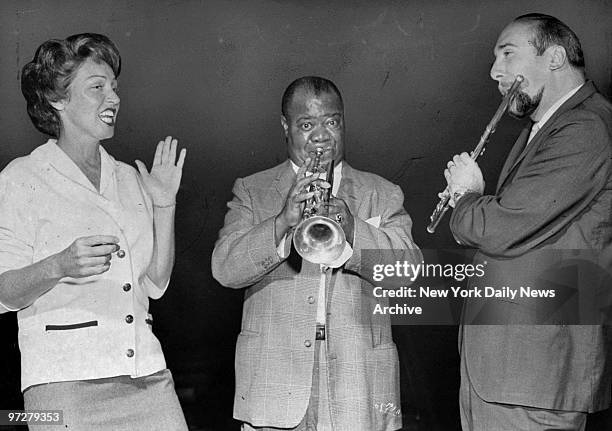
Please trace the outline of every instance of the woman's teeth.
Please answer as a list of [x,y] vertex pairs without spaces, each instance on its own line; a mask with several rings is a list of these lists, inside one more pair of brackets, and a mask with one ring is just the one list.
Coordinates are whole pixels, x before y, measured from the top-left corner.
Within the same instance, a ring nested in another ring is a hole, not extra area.
[[109,125],[113,125],[115,120],[115,111],[111,109],[107,109],[99,114],[100,119],[105,123]]

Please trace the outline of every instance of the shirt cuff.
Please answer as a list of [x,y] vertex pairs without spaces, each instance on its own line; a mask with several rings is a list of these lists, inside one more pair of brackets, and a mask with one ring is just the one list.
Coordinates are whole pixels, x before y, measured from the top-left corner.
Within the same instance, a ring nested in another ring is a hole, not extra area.
[[276,249],[277,249],[278,256],[282,259],[283,259],[287,258],[290,252],[290,244],[288,244],[287,239],[287,234],[285,234],[281,239]]
[[449,203],[450,206],[454,208],[456,207],[458,203],[465,195],[470,194],[475,194],[478,196],[482,196],[481,192],[465,188],[467,189],[461,189],[454,192]]

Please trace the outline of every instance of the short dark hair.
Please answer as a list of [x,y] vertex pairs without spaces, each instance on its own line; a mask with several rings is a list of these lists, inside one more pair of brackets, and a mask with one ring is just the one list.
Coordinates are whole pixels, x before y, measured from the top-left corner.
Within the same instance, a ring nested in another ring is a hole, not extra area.
[[344,109],[342,97],[338,88],[333,82],[325,78],[314,76],[304,76],[293,81],[286,89],[282,97],[282,113],[286,118],[287,116],[288,109],[294,95],[298,90],[303,89],[307,91],[311,91],[315,96],[319,96],[322,93],[327,93],[337,95],[341,108]]
[[40,131],[55,138],[59,137],[60,129],[60,119],[56,110],[51,106],[50,102],[55,102],[66,98],[68,87],[72,81],[79,67],[89,58],[98,63],[106,62],[113,71],[116,77],[120,76],[121,58],[118,50],[112,41],[104,35],[91,33],[84,33],[71,36],[63,40],[59,39],[52,39],[45,42],[38,47],[33,59],[23,67],[21,75],[21,89],[27,103],[27,111],[35,127]]
[[564,23],[558,19],[549,15],[537,13],[530,13],[515,18],[514,22],[519,22],[533,24],[534,34],[534,38],[532,42],[536,50],[538,55],[542,55],[547,48],[553,45],[557,45],[561,46],[565,49],[569,63],[574,67],[584,72],[585,66],[583,53],[579,39],[575,33]]

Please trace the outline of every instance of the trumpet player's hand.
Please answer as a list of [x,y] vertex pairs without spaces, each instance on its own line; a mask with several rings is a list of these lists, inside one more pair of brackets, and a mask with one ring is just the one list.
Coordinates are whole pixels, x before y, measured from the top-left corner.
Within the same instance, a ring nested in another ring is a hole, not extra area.
[[308,191],[310,185],[315,182],[321,187],[325,189],[330,187],[329,183],[320,179],[318,174],[306,175],[307,169],[311,163],[311,159],[307,158],[299,169],[287,196],[283,209],[277,216],[275,220],[276,244],[278,244],[288,230],[297,225],[302,219],[302,215],[305,201],[314,196],[314,192]]
[[448,162],[447,167],[443,173],[447,181],[450,198],[449,205],[454,208],[459,199],[465,194],[469,192],[475,192],[481,194],[484,192],[484,181],[481,170],[475,160],[470,157],[468,153],[464,152],[459,155],[455,155],[452,160]]
[[339,223],[342,228],[343,228],[347,242],[353,247],[354,227],[354,218],[345,201],[339,198],[331,197],[329,203],[329,218]]

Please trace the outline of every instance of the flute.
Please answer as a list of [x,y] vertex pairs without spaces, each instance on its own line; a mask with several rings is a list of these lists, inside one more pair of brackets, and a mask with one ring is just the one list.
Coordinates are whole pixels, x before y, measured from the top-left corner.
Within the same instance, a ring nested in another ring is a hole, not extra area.
[[[513,83],[502,100],[494,115],[486,127],[475,149],[471,152],[470,157],[475,161],[483,152],[486,144],[491,134],[495,132],[496,127],[507,108],[512,98],[518,90],[524,79],[523,75],[517,75]],[[430,233],[434,233],[438,225],[449,208],[450,198],[450,192],[447,186],[443,192],[441,197],[430,217],[430,222],[426,229]]]

